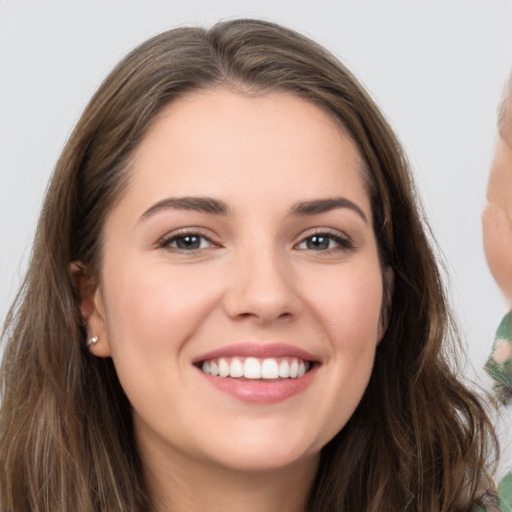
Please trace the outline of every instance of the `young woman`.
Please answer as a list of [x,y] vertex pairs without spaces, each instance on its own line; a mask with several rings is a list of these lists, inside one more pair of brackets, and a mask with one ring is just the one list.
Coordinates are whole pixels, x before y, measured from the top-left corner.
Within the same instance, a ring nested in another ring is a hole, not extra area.
[[242,20],[220,23],[211,29],[185,28],[161,34],[136,49],[118,65],[91,100],[60,157],[44,204],[30,267],[18,300],[6,323],[1,420],[1,509],[5,511],[202,511],[467,511],[493,501],[484,463],[490,434],[487,418],[477,398],[455,377],[447,362],[449,318],[440,277],[422,222],[407,166],[398,142],[370,97],[339,62],[311,41],[287,29],[261,21]]

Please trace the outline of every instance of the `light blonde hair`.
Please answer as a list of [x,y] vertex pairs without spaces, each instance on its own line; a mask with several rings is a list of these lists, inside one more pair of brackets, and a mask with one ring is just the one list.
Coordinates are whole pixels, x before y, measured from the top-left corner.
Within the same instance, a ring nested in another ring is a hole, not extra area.
[[307,510],[311,512],[340,511],[469,511],[476,500],[478,483],[484,473],[490,426],[479,399],[456,378],[448,365],[450,320],[438,267],[423,222],[406,161],[397,139],[371,98],[343,65],[311,40],[277,25],[257,20],[236,20],[218,24],[211,29],[181,28],[158,35],[131,52],[105,80],[83,113],[58,162],[46,196],[36,236],[31,262],[20,294],[8,317],[4,334],[7,343],[2,368],[2,407],[0,413],[0,509],[4,512],[146,512],[152,509],[133,432],[130,404],[119,383],[111,360],[93,357],[85,347],[86,335],[69,269],[71,262],[80,261],[91,275],[97,275],[102,256],[102,230],[106,214],[121,196],[130,174],[130,158],[160,110],[176,98],[196,90],[228,85],[248,92],[287,91],[321,107],[342,123],[364,160],[377,240],[383,265],[394,269],[394,285],[388,305],[388,327],[377,351],[372,377],[363,398],[347,425],[323,448],[318,473],[311,489]]

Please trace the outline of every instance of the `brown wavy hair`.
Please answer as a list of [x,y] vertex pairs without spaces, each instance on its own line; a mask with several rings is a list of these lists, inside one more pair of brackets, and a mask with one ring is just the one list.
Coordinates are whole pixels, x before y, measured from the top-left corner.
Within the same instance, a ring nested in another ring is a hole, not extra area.
[[480,400],[459,381],[448,363],[455,338],[440,274],[400,144],[373,101],[347,69],[322,47],[297,33],[274,24],[255,20],[238,20],[219,23],[210,29],[180,28],[156,36],[131,52],[109,75],[89,103],[67,143],[54,171],[41,214],[29,269],[3,331],[6,344],[2,368],[2,402],[0,416],[0,509],[4,512],[50,512],[65,511],[96,512],[146,512],[152,508],[134,438],[130,405],[118,381],[111,359],[94,358],[85,347],[85,332],[70,271],[70,263],[79,261],[94,274],[102,258],[102,229],[106,215],[120,197],[129,178],[131,156],[159,112],[173,100],[194,90],[229,87],[244,94],[287,91],[321,107],[342,123],[363,157],[382,264],[393,268],[394,284],[387,305],[388,328],[377,350],[373,372],[366,392],[348,424],[322,449],[319,469],[309,495],[307,511],[470,511],[477,500],[477,491],[486,473],[486,453],[492,433]]

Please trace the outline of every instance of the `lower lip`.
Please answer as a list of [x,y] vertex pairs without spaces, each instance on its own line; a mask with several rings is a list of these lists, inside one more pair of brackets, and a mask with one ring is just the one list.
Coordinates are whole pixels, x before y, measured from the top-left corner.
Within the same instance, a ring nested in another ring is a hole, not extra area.
[[260,380],[239,380],[234,378],[213,376],[206,374],[199,369],[198,370],[208,383],[223,392],[234,397],[239,400],[247,403],[267,405],[278,403],[286,400],[298,394],[307,388],[312,382],[319,366],[315,365],[305,374],[301,378],[272,381]]

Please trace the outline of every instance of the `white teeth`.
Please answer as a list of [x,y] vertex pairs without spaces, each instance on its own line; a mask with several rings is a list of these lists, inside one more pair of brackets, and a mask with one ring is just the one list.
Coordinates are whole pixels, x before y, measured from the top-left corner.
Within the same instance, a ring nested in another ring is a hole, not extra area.
[[297,360],[295,359],[293,359],[291,364],[290,367],[290,377],[293,378],[297,378],[298,376],[298,369],[299,365]]
[[232,359],[230,366],[230,377],[235,378],[242,377],[244,374],[244,367],[240,359],[236,357]]
[[271,380],[281,378],[283,379],[290,378],[294,379],[302,377],[310,368],[310,363],[296,358],[272,358],[258,359],[254,357],[243,358],[235,357],[233,358],[222,358],[206,361],[202,364],[201,368],[204,373],[215,376],[236,378],[257,379],[264,379]]
[[282,360],[280,364],[279,365],[279,377],[284,378],[289,378],[290,376],[290,366],[287,360]]
[[261,372],[261,367],[260,362],[255,357],[250,357],[245,360],[244,365],[244,377],[248,379],[259,379],[262,377]]
[[261,366],[261,375],[263,379],[275,379],[279,377],[278,365],[275,359],[265,359]]
[[218,365],[219,369],[219,376],[222,377],[227,377],[230,373],[230,366],[226,359],[222,358],[219,361]]

